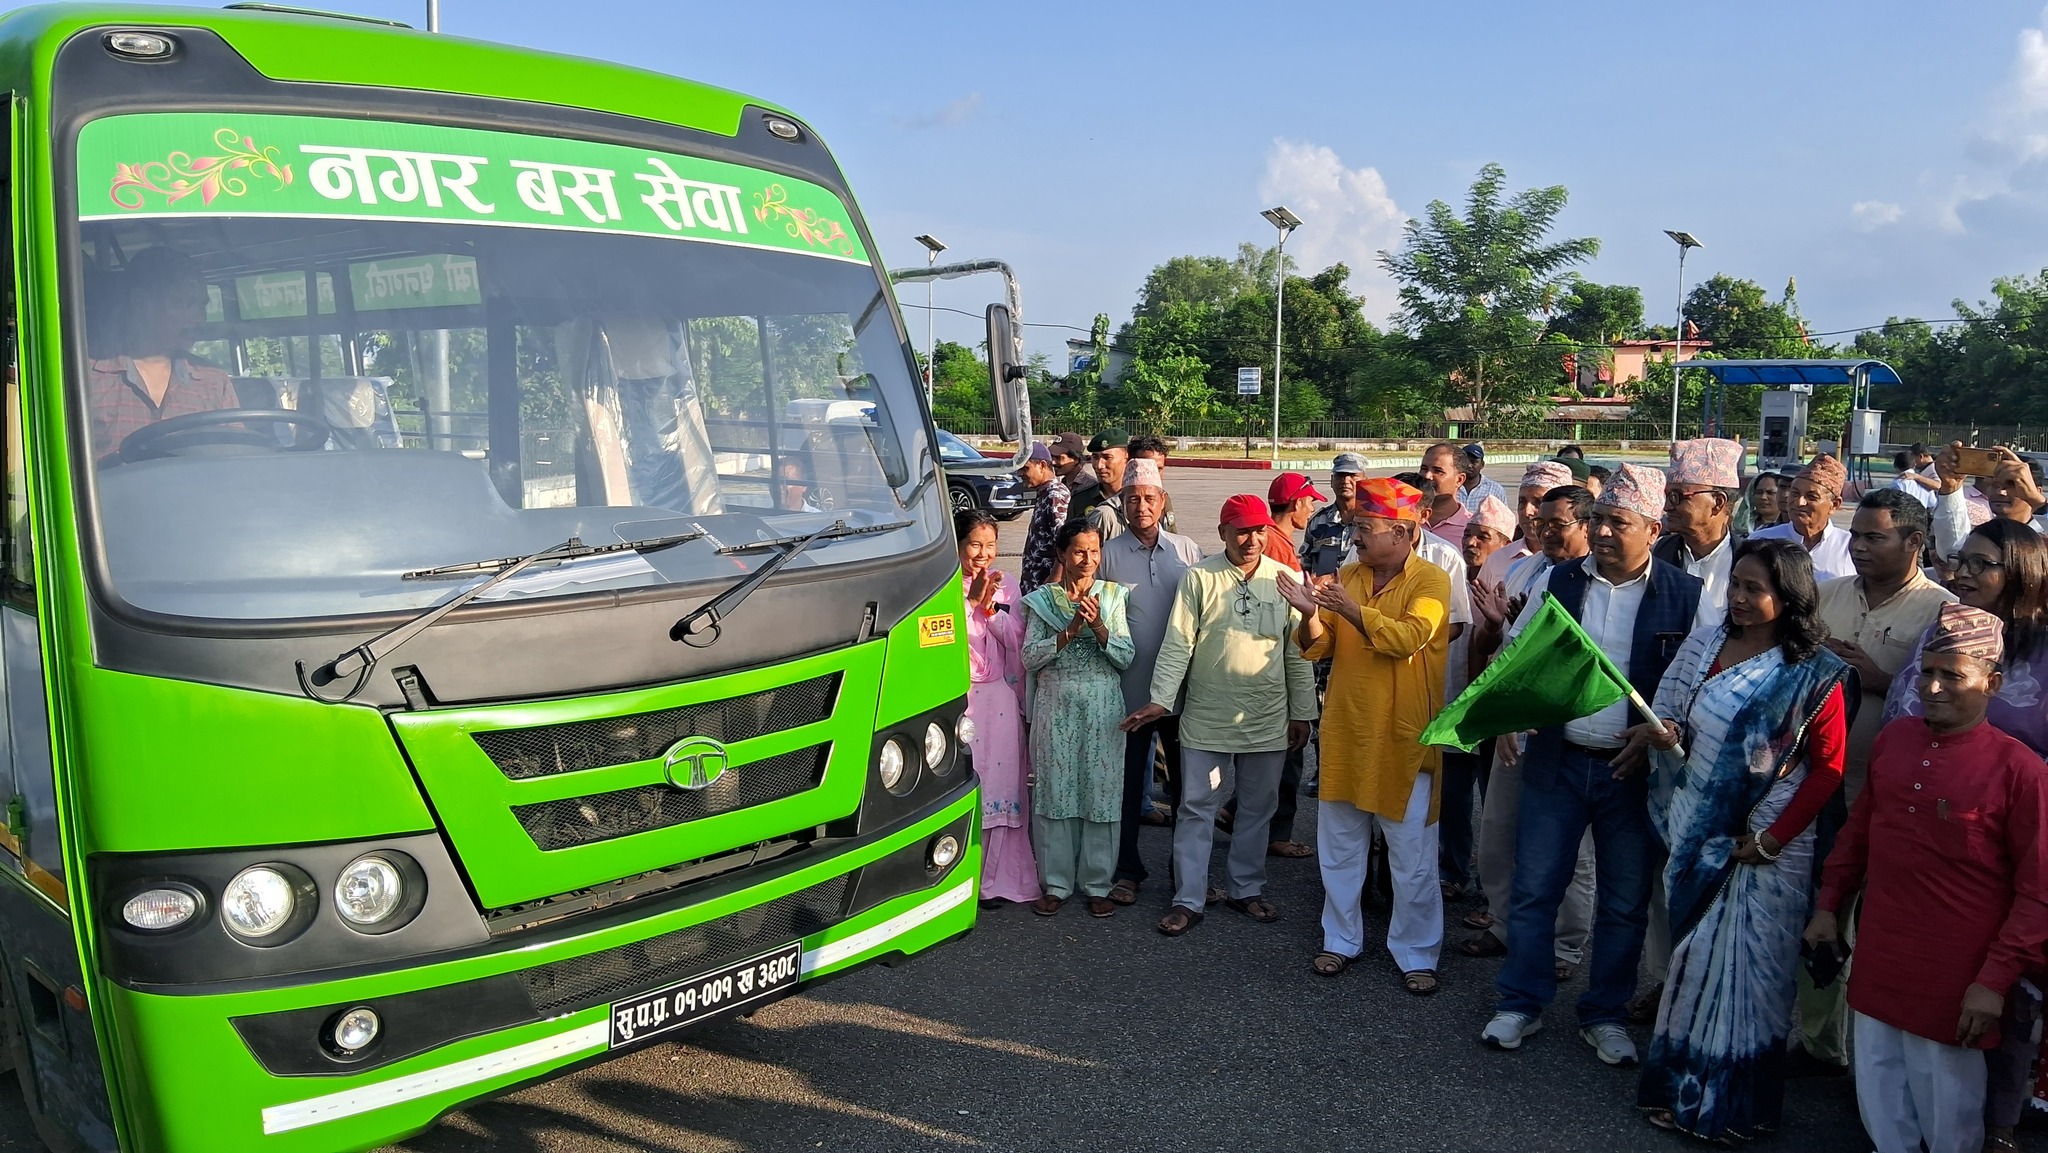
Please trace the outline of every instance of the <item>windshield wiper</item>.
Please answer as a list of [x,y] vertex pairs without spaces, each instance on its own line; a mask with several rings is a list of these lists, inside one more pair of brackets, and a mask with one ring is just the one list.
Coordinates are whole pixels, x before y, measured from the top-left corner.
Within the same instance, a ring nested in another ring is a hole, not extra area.
[[[587,546],[577,537],[524,556],[472,562],[404,573],[402,579],[418,579],[495,570],[495,575],[426,610],[407,621],[309,671],[304,661],[295,662],[301,690],[310,698],[325,703],[345,703],[361,692],[379,661],[448,614],[507,581],[534,564],[629,551],[640,552],[660,550],[708,535],[700,529],[686,533],[599,546]],[[353,681],[346,692],[338,696],[325,695],[320,689],[344,680]]]
[[644,554],[702,538],[707,535],[705,530],[697,529],[690,532],[596,546],[584,545],[578,537],[538,553],[522,556],[481,560],[401,573],[401,580],[419,580],[486,572],[496,572],[543,560],[558,561],[630,551]]
[[717,551],[723,556],[774,548],[776,553],[751,573],[676,622],[669,631],[670,639],[701,648],[714,644],[722,634],[721,620],[737,609],[748,596],[771,576],[817,541],[881,533],[908,527],[914,522],[902,521],[872,526],[854,527],[840,520],[809,534],[782,537],[721,547]]

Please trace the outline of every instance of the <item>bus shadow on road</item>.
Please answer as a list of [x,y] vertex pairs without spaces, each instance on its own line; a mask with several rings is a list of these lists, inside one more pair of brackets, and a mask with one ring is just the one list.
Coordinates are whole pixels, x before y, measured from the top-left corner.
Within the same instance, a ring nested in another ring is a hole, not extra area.
[[956,1025],[885,1006],[805,998],[783,1001],[751,1019],[714,1023],[693,1036],[462,1111],[399,1147],[412,1153],[539,1153],[571,1148],[655,1148],[714,1152],[813,1148],[902,1151],[1015,1147],[1015,1088],[1045,1082],[1048,1067],[1084,1077],[1101,1072],[1100,1063],[1009,1040],[979,1036]]

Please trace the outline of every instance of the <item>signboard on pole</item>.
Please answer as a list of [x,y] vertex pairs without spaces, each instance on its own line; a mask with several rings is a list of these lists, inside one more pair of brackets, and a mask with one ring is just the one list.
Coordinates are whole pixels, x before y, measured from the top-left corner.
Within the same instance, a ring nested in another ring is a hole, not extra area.
[[1237,393],[1241,396],[1258,396],[1262,389],[1262,369],[1258,367],[1240,367],[1237,371]]

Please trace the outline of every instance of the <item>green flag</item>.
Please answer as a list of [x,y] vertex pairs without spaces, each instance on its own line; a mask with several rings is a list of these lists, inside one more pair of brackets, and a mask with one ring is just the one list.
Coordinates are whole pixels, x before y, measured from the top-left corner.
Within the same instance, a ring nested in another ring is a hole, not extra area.
[[1631,687],[1622,673],[1555,598],[1546,592],[1541,607],[1520,634],[1456,700],[1447,705],[1419,736],[1420,744],[1451,746],[1469,752],[1485,739],[1590,715],[1631,695]]

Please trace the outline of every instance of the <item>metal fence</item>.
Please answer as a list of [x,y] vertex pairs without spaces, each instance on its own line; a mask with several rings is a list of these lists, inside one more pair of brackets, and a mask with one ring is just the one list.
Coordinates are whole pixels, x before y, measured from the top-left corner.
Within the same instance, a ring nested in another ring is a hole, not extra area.
[[[1331,420],[1281,422],[1280,440],[1325,445],[1356,444],[1405,444],[1419,441],[1583,443],[1602,444],[1668,441],[1670,432],[1669,421],[1585,421],[1528,419],[1520,420],[1454,421],[1439,420],[1397,421]],[[1242,442],[1248,434],[1244,422],[1233,420],[1176,421],[1165,425],[1140,420],[1081,422],[1056,414],[1033,416],[1033,436],[1040,438],[1071,432],[1088,437],[1113,426],[1131,434],[1153,434],[1172,442]],[[995,438],[994,421],[960,421],[947,429],[966,438]],[[1248,431],[1254,444],[1270,441],[1271,422],[1256,422]],[[1680,438],[1701,436],[1701,420],[1681,418],[1678,428]]]

